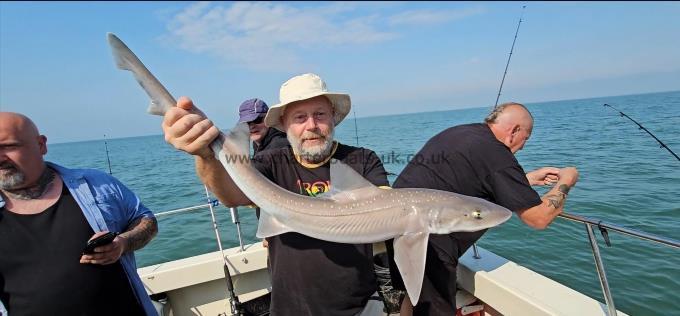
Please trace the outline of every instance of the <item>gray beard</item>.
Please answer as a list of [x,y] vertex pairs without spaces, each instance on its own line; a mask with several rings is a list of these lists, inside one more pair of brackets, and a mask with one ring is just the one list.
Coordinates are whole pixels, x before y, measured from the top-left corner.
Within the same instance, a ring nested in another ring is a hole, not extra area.
[[321,162],[327,158],[331,153],[333,147],[334,129],[332,129],[329,134],[325,138],[325,140],[323,144],[311,147],[304,148],[300,139],[293,136],[289,133],[287,133],[288,140],[291,145],[293,152],[306,162],[313,163],[317,163]]
[[47,166],[34,186],[23,188],[15,188],[25,181],[25,174],[18,170],[13,174],[8,177],[0,179],[0,188],[10,197],[23,200],[30,200],[39,198],[48,190],[56,175],[55,171],[48,167]]
[[5,177],[0,177],[0,189],[5,190],[11,190],[24,183],[25,179],[25,174],[22,172],[14,168],[14,172],[9,175]]

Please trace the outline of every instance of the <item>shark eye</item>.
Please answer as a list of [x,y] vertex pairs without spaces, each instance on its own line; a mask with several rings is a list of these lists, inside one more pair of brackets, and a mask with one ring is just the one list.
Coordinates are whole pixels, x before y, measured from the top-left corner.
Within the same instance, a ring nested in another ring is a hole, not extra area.
[[480,220],[482,219],[481,211],[478,209],[473,212],[472,213],[473,218]]

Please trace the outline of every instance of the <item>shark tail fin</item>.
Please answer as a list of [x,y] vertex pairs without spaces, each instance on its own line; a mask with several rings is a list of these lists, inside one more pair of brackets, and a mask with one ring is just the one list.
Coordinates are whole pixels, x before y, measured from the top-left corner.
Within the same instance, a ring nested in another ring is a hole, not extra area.
[[131,71],[137,81],[151,98],[151,104],[147,110],[150,114],[163,116],[168,109],[176,105],[176,100],[144,65],[134,53],[113,33],[107,33],[107,37],[116,65],[119,69]]

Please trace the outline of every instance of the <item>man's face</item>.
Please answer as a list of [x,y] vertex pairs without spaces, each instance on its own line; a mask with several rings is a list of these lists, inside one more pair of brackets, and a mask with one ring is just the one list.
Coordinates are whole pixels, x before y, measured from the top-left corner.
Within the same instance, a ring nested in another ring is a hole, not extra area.
[[322,161],[329,156],[332,149],[333,142],[334,122],[334,115],[332,106],[327,98],[323,96],[320,96],[309,99],[293,103],[287,106],[282,119],[283,125],[286,130],[288,139],[295,153],[304,160],[311,163],[316,163]]
[[264,116],[261,116],[254,120],[255,121],[248,122],[249,129],[250,133],[250,140],[259,144],[262,140],[266,134],[268,130],[264,122]]
[[47,152],[46,147],[46,138],[17,124],[16,120],[9,119],[6,115],[0,114],[0,189],[5,190],[12,190],[24,188],[32,184],[37,181],[43,171],[44,166],[43,155]]

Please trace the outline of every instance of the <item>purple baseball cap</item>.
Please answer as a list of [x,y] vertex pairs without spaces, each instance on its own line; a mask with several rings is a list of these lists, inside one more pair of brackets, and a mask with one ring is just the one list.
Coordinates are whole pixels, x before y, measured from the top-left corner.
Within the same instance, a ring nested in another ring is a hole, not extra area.
[[260,116],[264,117],[269,109],[267,104],[263,101],[259,99],[255,98],[244,101],[239,108],[239,123],[244,122],[250,122],[255,120]]

